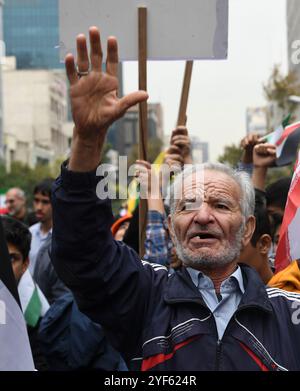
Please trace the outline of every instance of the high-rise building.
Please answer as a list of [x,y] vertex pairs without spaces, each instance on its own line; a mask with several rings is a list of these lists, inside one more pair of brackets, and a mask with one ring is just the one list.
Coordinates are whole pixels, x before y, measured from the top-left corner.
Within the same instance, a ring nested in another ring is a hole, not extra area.
[[209,161],[209,146],[208,142],[199,141],[201,140],[196,136],[191,136],[191,144],[193,163],[196,164],[200,164],[205,163]]
[[287,0],[287,32],[288,38],[287,36],[288,44],[288,63],[290,71],[295,71],[299,77],[300,81],[300,55],[297,56],[297,53],[299,53],[300,45],[300,4],[299,0]]
[[[288,53],[288,65],[289,71],[293,71],[297,76],[300,83],[300,4],[299,0],[287,0],[287,31]],[[296,118],[300,118],[300,105],[298,104],[294,115]]]
[[246,124],[247,134],[256,133],[260,135],[260,136],[264,136],[268,131],[269,130],[268,111],[267,107],[256,107],[254,108],[247,108],[246,113]]
[[6,45],[6,50],[7,56],[15,56],[17,60],[17,69],[51,69],[63,67],[59,60],[59,50],[57,47],[59,44],[59,19],[58,0],[5,0],[3,11],[4,40]]
[[[138,144],[139,140],[139,110],[138,106],[134,106],[127,111],[120,124],[116,123],[116,127],[112,127],[108,135],[108,140],[114,149],[118,151],[121,156],[130,155],[133,145]],[[148,139],[152,139],[157,138],[163,141],[163,116],[161,103],[148,103]]]

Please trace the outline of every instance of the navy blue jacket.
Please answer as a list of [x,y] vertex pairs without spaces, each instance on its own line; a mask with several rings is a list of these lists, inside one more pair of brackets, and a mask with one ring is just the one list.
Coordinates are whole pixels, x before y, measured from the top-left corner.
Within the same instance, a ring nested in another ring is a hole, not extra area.
[[53,216],[54,220],[53,233],[52,261],[59,276],[73,292],[80,310],[96,322],[100,322],[114,347],[121,352],[132,369],[153,370],[260,370],[264,371],[291,370],[300,370],[300,295],[286,292],[275,288],[266,288],[257,273],[250,267],[241,265],[245,288],[245,292],[237,310],[227,326],[223,338],[219,342],[214,318],[184,267],[170,276],[164,266],[141,262],[137,254],[124,244],[114,241],[110,231],[112,220],[110,201],[100,201],[96,195],[97,179],[94,172],[88,173],[77,173],[69,172],[63,167],[61,176],[56,182],[53,194]]
[[65,371],[83,369],[95,369],[105,371],[127,370],[125,365],[119,354],[111,347],[103,333],[101,326],[97,323],[92,322],[91,320],[79,311],[71,293],[70,292],[63,295],[54,302],[41,321],[39,327],[39,341],[41,349],[48,365],[48,370],[57,371]]

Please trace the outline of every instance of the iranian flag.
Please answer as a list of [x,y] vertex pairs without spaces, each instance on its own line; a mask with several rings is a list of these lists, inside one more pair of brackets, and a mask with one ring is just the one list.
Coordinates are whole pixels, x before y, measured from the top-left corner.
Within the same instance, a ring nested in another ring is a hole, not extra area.
[[289,192],[282,224],[280,231],[280,236],[275,259],[275,267],[276,273],[284,269],[294,260],[300,258],[300,238],[299,234],[300,230],[300,151],[295,169]]
[[0,219],[0,252],[1,256],[0,263],[0,371],[35,371],[25,320],[20,304],[18,293],[5,239],[3,229],[1,218]]
[[292,124],[287,126],[288,116],[279,127],[273,132],[269,134],[262,138],[262,140],[272,144],[276,145],[276,160],[275,162],[276,166],[284,166],[290,164],[294,160],[297,153],[298,147],[300,140],[300,121]]

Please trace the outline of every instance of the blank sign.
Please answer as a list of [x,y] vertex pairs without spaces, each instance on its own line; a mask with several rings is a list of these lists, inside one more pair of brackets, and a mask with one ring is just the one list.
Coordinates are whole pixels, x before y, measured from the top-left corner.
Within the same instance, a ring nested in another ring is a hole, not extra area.
[[75,39],[78,34],[83,33],[87,35],[89,26],[96,26],[100,28],[103,51],[106,52],[106,41],[108,36],[112,35],[117,37],[119,45],[119,55],[121,61],[134,61],[138,59],[138,7],[143,6],[147,7],[148,60],[153,60],[226,59],[228,43],[228,0],[97,0],[60,0],[59,4],[60,12],[60,50],[62,60],[68,51],[75,54]]

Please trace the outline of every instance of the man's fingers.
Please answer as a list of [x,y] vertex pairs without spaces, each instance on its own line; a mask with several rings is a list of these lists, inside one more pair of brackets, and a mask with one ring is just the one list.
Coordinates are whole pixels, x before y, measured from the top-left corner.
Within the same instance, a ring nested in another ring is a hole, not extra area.
[[190,140],[188,136],[178,135],[179,136],[174,136],[171,140],[171,144],[180,145],[190,145]]
[[118,48],[117,41],[115,37],[109,37],[107,41],[107,51],[106,72],[114,77],[118,77]]
[[75,84],[78,80],[79,79],[78,77],[76,68],[74,60],[74,56],[72,54],[68,54],[65,59],[65,63],[66,73],[69,81],[71,85]]
[[90,45],[90,52],[91,66],[93,70],[97,71],[101,71],[102,69],[102,61],[103,55],[102,51],[100,35],[99,31],[97,27],[92,27],[89,29]]
[[167,153],[168,154],[180,154],[181,152],[180,148],[177,146],[173,144],[168,148]]
[[173,138],[173,136],[180,135],[188,135],[188,131],[186,127],[184,126],[178,126],[177,128],[172,131],[172,137],[170,138]]
[[86,39],[84,35],[82,34],[81,34],[77,36],[76,45],[77,43],[77,67],[79,72],[87,72],[89,69],[89,61],[87,49]]
[[182,156],[177,154],[171,154],[166,157],[165,162],[168,164],[170,164],[170,162],[175,162],[179,163],[177,162],[183,163],[184,161]]

